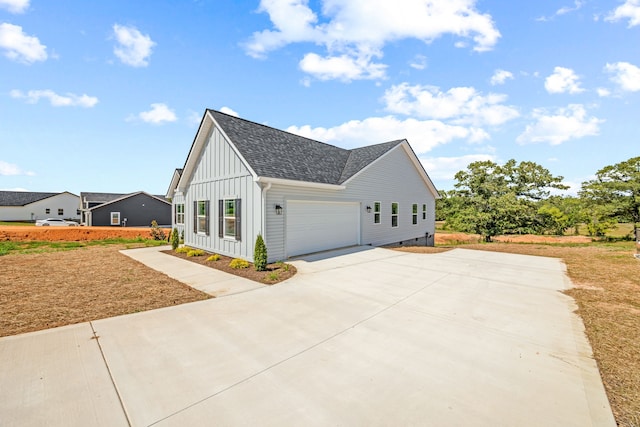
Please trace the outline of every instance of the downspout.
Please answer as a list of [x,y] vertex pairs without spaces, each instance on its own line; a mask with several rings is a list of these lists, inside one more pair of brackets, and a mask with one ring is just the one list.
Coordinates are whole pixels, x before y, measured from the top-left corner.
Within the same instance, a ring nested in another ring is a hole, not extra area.
[[266,243],[266,217],[267,213],[266,206],[266,194],[270,189],[273,183],[269,182],[264,187],[260,187],[262,188],[262,223],[261,225],[262,229],[260,234],[262,235]]

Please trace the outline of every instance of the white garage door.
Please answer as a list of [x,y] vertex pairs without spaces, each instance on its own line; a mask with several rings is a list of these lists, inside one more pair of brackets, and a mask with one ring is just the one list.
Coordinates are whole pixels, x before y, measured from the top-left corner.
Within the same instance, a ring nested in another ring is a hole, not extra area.
[[359,244],[360,236],[359,203],[312,201],[288,201],[286,207],[286,250],[288,256],[304,254]]

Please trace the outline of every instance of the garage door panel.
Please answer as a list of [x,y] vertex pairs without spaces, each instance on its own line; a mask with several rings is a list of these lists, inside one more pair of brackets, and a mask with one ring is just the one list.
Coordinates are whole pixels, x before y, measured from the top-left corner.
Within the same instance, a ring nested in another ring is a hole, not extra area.
[[287,225],[286,229],[287,251],[288,256],[292,256],[359,244],[360,235],[359,212],[359,203],[300,201],[287,201]]

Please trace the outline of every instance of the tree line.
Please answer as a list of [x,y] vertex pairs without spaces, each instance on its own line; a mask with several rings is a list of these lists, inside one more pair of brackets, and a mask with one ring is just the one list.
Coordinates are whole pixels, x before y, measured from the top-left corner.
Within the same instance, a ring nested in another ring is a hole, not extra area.
[[503,166],[487,160],[472,163],[455,175],[454,190],[442,192],[436,206],[436,219],[444,222],[447,229],[483,235],[485,241],[491,241],[493,236],[508,234],[552,234],[561,235],[571,231],[577,234],[579,225],[585,224],[590,236],[603,236],[618,223],[633,223],[633,236],[638,236],[637,226],[640,222],[640,156],[602,168],[596,174],[595,179],[583,182],[577,196],[565,196],[551,195],[551,189],[565,190],[569,187],[563,184],[563,176],[553,176],[548,170],[534,162],[509,160]]

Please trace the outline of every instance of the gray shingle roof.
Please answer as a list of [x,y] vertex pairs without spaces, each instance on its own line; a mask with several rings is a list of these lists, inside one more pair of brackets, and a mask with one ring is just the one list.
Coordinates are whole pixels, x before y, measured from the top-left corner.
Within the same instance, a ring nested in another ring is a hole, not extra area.
[[0,191],[0,206],[24,206],[31,203],[61,194],[62,193],[34,192],[8,191]]
[[86,202],[99,202],[104,203],[112,201],[127,195],[128,194],[116,193],[107,193],[85,192],[81,192],[80,195],[82,201],[84,202],[86,197]]
[[258,176],[327,184],[341,184],[382,155],[403,141],[401,140],[350,150],[341,148],[293,134],[213,110],[208,110],[250,166]]

